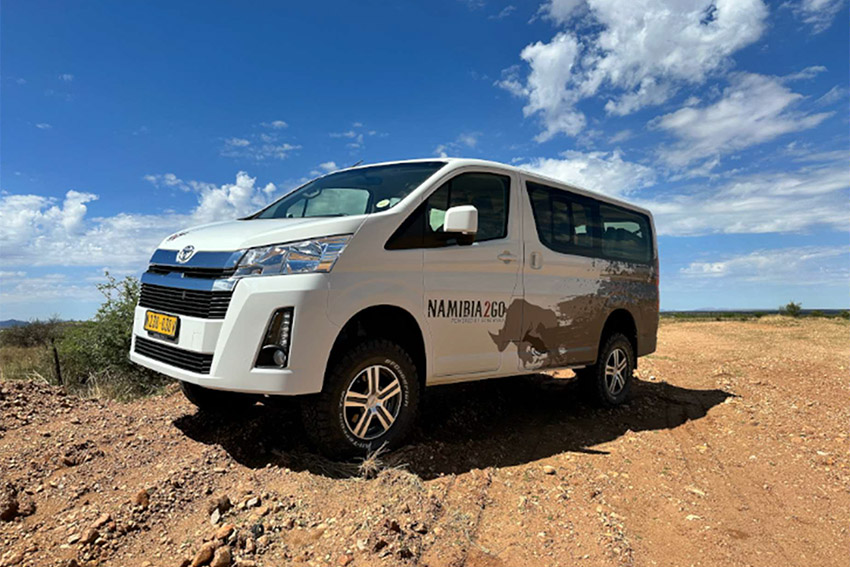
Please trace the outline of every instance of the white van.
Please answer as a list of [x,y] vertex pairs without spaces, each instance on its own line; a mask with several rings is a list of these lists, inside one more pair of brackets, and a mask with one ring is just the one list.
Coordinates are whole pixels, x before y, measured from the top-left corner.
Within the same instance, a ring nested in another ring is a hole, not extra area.
[[652,215],[646,210],[499,163],[466,159],[431,159],[394,162],[349,168],[310,181],[249,218],[191,228],[165,238],[143,276],[130,356],[134,362],[179,380],[186,397],[203,410],[229,409],[273,396],[301,396],[306,430],[322,451],[340,457],[400,443],[414,423],[422,388],[432,385],[535,373],[543,369],[573,368],[596,400],[611,407],[625,401],[638,357],[655,351],[658,320],[658,257]]

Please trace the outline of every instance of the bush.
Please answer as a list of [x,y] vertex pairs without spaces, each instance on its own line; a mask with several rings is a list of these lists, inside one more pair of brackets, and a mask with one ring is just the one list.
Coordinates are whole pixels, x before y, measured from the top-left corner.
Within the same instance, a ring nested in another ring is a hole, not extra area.
[[799,317],[802,311],[800,303],[796,303],[793,301],[791,301],[783,307],[780,307],[779,314],[786,315],[792,317]]
[[60,339],[69,323],[60,321],[56,316],[45,321],[35,320],[26,324],[3,329],[0,334],[0,376],[5,379],[43,379],[57,383],[61,383],[57,362],[57,353],[56,342]]
[[92,394],[122,399],[127,399],[154,392],[166,383],[167,379],[149,370],[131,363],[129,359],[135,306],[138,301],[140,285],[137,279],[128,276],[119,281],[106,272],[107,282],[97,286],[99,291],[105,296],[105,300],[91,320],[68,327],[58,346],[63,376],[66,386],[72,389],[80,389]]
[[17,347],[27,348],[28,347],[42,347],[51,345],[63,334],[63,329],[67,324],[61,321],[56,317],[44,321],[40,320],[35,320],[23,325],[19,325],[3,329],[0,335],[0,346]]

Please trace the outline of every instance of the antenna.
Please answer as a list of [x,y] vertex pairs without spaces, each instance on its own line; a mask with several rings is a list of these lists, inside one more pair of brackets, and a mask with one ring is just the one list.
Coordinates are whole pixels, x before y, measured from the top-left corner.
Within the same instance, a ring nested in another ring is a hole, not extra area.
[[363,161],[365,160],[361,159],[360,160],[353,164],[353,165],[347,167],[351,168],[356,167],[363,163]]

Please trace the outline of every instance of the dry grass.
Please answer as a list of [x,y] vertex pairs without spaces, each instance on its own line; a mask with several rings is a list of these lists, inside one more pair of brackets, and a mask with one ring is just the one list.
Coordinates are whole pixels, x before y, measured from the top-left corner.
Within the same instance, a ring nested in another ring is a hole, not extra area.
[[384,454],[388,451],[385,443],[374,451],[370,451],[358,466],[358,472],[361,477],[365,479],[375,478],[386,466],[381,457]]
[[50,351],[44,347],[25,347],[3,346],[0,350],[0,380],[37,380],[53,382],[54,378],[53,364]]
[[[109,369],[93,372],[81,376],[74,373],[72,368],[63,363],[62,370],[67,390],[83,398],[111,399],[126,402],[162,391],[163,383],[140,380],[137,375]],[[37,346],[31,347],[1,346],[0,351],[0,380],[10,381],[17,380],[32,380],[57,385],[52,352],[48,348]]]

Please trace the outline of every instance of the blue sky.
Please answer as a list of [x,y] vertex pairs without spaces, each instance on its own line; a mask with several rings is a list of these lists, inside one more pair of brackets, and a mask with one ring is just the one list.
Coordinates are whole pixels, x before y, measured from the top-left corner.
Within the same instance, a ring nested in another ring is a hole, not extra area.
[[100,300],[94,287],[104,272],[139,275],[160,238],[179,227],[246,214],[316,173],[355,163],[448,154],[512,163],[647,206],[655,212],[661,250],[662,308],[773,308],[793,299],[810,308],[847,308],[850,276],[850,165],[847,6],[845,0],[792,0],[770,4],[757,0],[556,0],[527,3],[483,0],[407,3],[119,2],[73,3],[11,0],[3,3],[0,25],[0,318],[90,317]]

